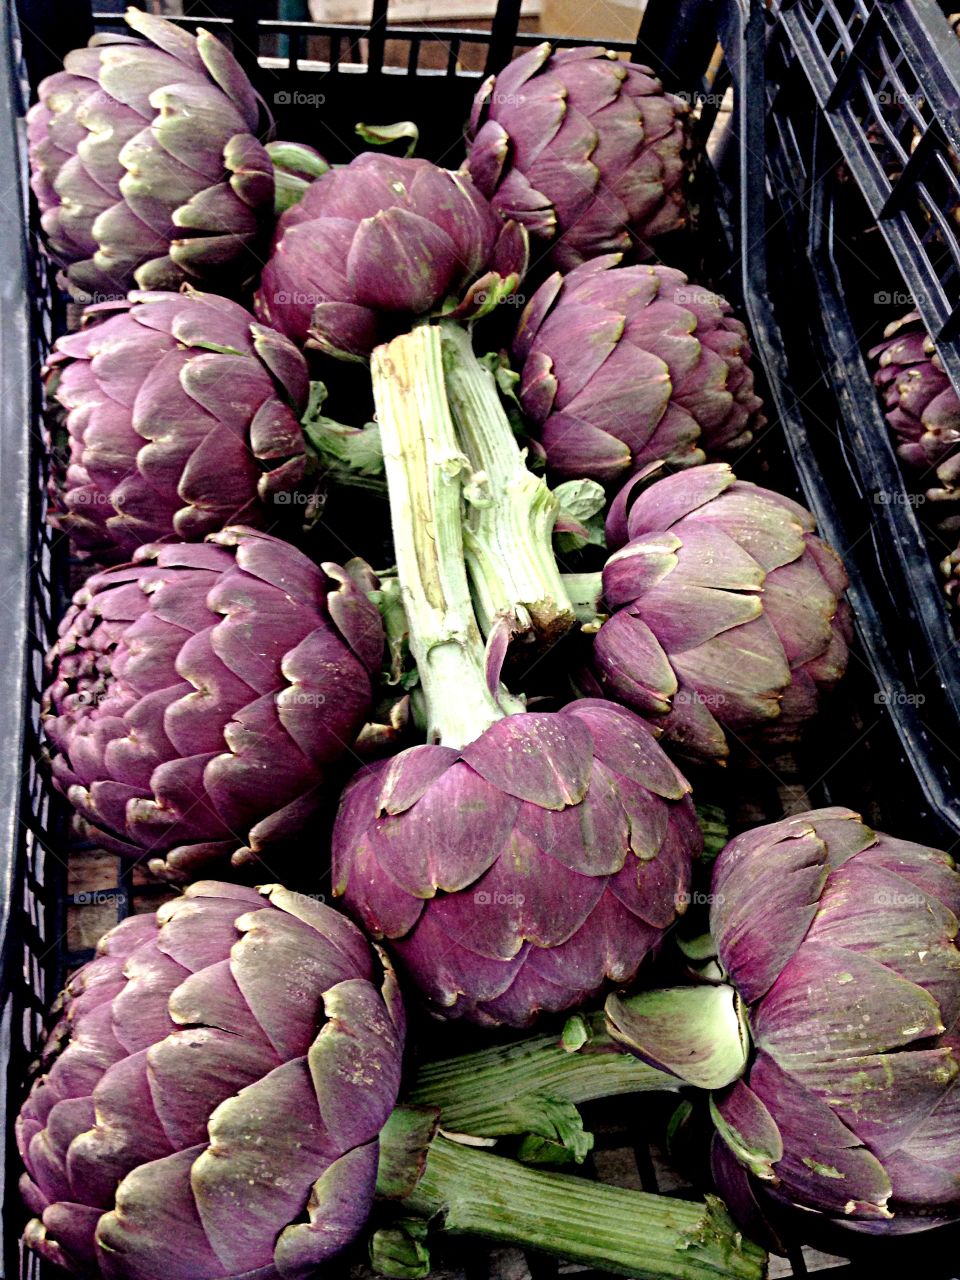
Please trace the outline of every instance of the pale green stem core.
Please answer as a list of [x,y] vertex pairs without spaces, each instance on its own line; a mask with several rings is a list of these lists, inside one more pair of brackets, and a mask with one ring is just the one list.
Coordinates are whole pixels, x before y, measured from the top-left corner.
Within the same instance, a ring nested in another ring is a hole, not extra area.
[[590,623],[596,619],[602,608],[602,571],[591,573],[570,573],[561,575],[565,589],[573,607],[577,621],[581,623]]
[[475,474],[469,491],[463,541],[480,627],[488,635],[500,617],[511,618],[520,632],[532,632],[538,640],[551,644],[574,625],[575,617],[553,554],[552,537],[560,502],[542,479],[529,470],[500,400],[493,374],[476,359],[469,331],[455,321],[440,322],[447,393],[459,440]]
[[387,477],[397,569],[409,627],[409,640],[426,702],[428,740],[457,748],[474,740],[506,714],[487,682],[484,642],[476,622],[464,562],[462,534],[462,487],[469,464],[459,447],[445,394],[440,333],[434,326],[422,326],[376,349],[371,358],[371,373]]
[[499,1242],[537,1249],[610,1272],[647,1280],[761,1280],[765,1272],[765,1253],[740,1236],[721,1202],[712,1197],[706,1202],[693,1203],[619,1188],[561,1174],[544,1172],[458,1143],[438,1134],[429,1145],[422,1173],[411,1194],[402,1202],[404,1209],[428,1217],[439,1217],[444,1231],[480,1235]]
[[432,1105],[440,1109],[440,1123],[445,1130],[481,1137],[534,1134],[548,1139],[557,1136],[557,1103],[572,1106],[595,1099],[653,1090],[674,1091],[681,1086],[677,1078],[651,1067],[625,1052],[607,1034],[602,1013],[591,1016],[591,1034],[580,1049],[568,1050],[556,1035],[545,1035],[421,1065],[405,1099],[415,1105]]

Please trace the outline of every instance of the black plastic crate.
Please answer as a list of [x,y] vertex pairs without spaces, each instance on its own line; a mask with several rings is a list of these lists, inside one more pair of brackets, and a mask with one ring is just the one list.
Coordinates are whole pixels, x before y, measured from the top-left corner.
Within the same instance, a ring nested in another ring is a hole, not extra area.
[[958,731],[960,727],[960,649],[937,563],[956,543],[937,528],[937,514],[919,502],[899,462],[864,355],[888,323],[916,306],[955,386],[960,386],[960,98],[960,41],[933,0],[783,0],[755,17],[749,57],[764,67],[744,122],[743,151],[747,187],[767,186],[766,224],[752,220],[754,240],[744,253],[747,308],[807,499],[826,535],[848,560],[861,641],[907,756],[934,816],[956,837],[960,830]]
[[[779,107],[774,69],[783,56],[785,19],[745,0],[649,0],[638,41],[612,45],[658,68],[666,84],[698,104],[696,127],[703,138],[727,133],[714,165],[701,165],[694,195],[698,235],[679,248],[690,260],[677,263],[726,293],[747,314],[766,378],[771,427],[741,461],[743,474],[796,493],[815,509],[824,532],[851,560],[862,648],[826,722],[814,729],[797,755],[730,777],[726,790],[743,794],[733,818],[744,825],[778,816],[785,805],[838,802],[857,806],[878,826],[948,845],[954,818],[923,765],[934,744],[922,733],[916,707],[885,700],[884,689],[903,688],[900,659],[880,644],[891,615],[898,615],[908,597],[903,579],[877,582],[847,531],[869,515],[859,488],[840,485],[848,458],[819,474],[810,415],[797,409],[807,386],[798,358],[810,344],[768,300],[781,293],[806,320],[820,314],[810,285],[810,308],[796,309],[791,273],[797,242],[777,243],[775,203],[765,211],[772,238],[763,240],[765,191],[793,193],[795,155],[786,164],[776,129],[812,133],[819,108],[811,94],[794,122]],[[37,1275],[36,1259],[19,1257],[20,1209],[10,1128],[42,1030],[44,1012],[67,970],[89,954],[67,940],[66,915],[71,905],[121,919],[158,892],[111,860],[96,891],[69,892],[67,815],[41,774],[38,714],[42,656],[65,603],[70,570],[66,546],[44,526],[45,461],[40,418],[39,367],[64,320],[63,302],[35,245],[17,234],[15,213],[26,213],[22,132],[0,125],[0,160],[8,177],[8,233],[0,238],[3,344],[0,469],[5,505],[0,557],[0,599],[10,612],[0,656],[0,698],[9,756],[0,773],[0,925],[4,942],[0,980],[0,1115],[7,1137],[3,1214],[3,1275]],[[462,70],[458,56],[470,45],[488,72],[544,37],[518,31],[520,0],[501,0],[490,31],[434,31],[390,25],[386,0],[372,0],[370,23],[355,25],[280,22],[269,16],[276,6],[235,0],[232,18],[184,20],[189,28],[201,22],[231,43],[277,118],[279,135],[312,142],[334,161],[347,161],[358,148],[352,124],[414,118],[421,126],[420,154],[453,167],[462,159],[462,123],[484,72]],[[1,30],[0,99],[20,115],[30,89],[95,28],[118,27],[118,12],[93,13],[85,0],[19,0],[20,31]],[[647,1140],[664,1118],[642,1098],[636,1108],[597,1112],[599,1172],[640,1186],[689,1194],[658,1161]],[[799,1251],[774,1274],[799,1275],[832,1263],[831,1275],[866,1280],[895,1257],[920,1261],[927,1276],[949,1275],[925,1247],[861,1244],[855,1265]],[[462,1280],[502,1280],[516,1260],[472,1244],[436,1251],[437,1275]],[[526,1261],[533,1280],[585,1273],[539,1257]],[[834,62],[847,58],[836,15],[823,29]],[[420,60],[427,42],[441,43],[443,70],[426,70]],[[770,168],[764,171],[764,120],[769,110]],[[866,383],[857,410],[866,414],[873,392]],[[785,268],[768,281],[767,260]],[[351,1260],[330,1274],[347,1276]]]

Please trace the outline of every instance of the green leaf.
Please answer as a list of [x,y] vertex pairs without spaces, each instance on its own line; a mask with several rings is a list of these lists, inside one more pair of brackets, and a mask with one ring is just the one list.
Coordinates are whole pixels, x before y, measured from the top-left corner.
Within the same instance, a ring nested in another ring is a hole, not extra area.
[[667,1154],[673,1158],[678,1139],[685,1131],[693,1115],[694,1109],[692,1102],[688,1099],[682,1099],[674,1110],[667,1125],[665,1137],[666,1141]]
[[696,962],[702,962],[715,958],[717,954],[716,944],[711,934],[707,932],[688,938],[678,936],[677,940],[679,948],[687,959]]
[[563,1028],[561,1039],[562,1047],[569,1052],[575,1052],[590,1040],[592,1034],[589,1024],[583,1015],[578,1013],[568,1018]]
[[606,546],[604,527],[604,509],[606,505],[606,494],[602,486],[589,478],[564,482],[554,488],[553,492],[560,504],[555,537],[558,549],[563,553],[579,550],[588,545]]
[[329,172],[330,166],[322,156],[313,148],[304,144],[281,141],[266,143],[266,150],[273,165],[275,186],[274,205],[275,212],[278,216],[297,203],[312,183]]
[[312,449],[314,466],[322,475],[329,476],[338,483],[347,484],[386,493],[382,444],[379,429],[376,423],[368,423],[361,427],[349,426],[326,416],[320,410],[328,394],[323,383],[315,382],[311,384],[310,401],[301,423],[305,438]]
[[407,139],[408,143],[404,154],[407,158],[413,155],[419,142],[419,128],[413,121],[400,121],[392,124],[378,125],[368,125],[362,122],[355,125],[355,132],[368,143],[375,146],[385,146],[400,140]]
[[740,998],[731,986],[723,984],[657,990],[626,998],[614,994],[608,997],[605,1007],[608,1029],[615,1040],[644,1060],[699,1088],[714,1089],[723,1087],[741,1076],[747,1064],[749,1035]]

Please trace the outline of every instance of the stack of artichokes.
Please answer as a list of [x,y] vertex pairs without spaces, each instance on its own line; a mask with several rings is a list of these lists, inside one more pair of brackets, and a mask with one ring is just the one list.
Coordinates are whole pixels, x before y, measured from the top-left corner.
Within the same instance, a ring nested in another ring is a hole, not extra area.
[[[241,68],[216,38],[131,10],[132,37],[95,40],[42,85],[28,127],[42,241],[74,299],[92,304],[49,356],[50,517],[86,572],[50,651],[43,714],[49,770],[84,841],[178,887],[176,898],[116,926],[67,985],[17,1123],[28,1247],[71,1272],[126,1280],[305,1277],[364,1238],[382,1275],[429,1276],[429,1226],[543,1250],[614,1273],[681,1280],[761,1280],[765,1251],[796,1239],[798,1210],[877,1232],[952,1220],[959,1213],[960,879],[948,855],[871,832],[848,810],[825,810],[737,836],[718,858],[712,884],[714,956],[689,987],[649,990],[695,899],[705,836],[685,767],[716,785],[717,765],[775,751],[801,734],[844,674],[851,635],[843,566],[800,505],[749,480],[750,446],[765,426],[745,328],[722,297],[658,260],[686,235],[686,112],[648,70],[598,48],[530,50],[479,90],[459,172],[373,150],[331,170],[311,148],[273,143],[273,123]],[[576,1106],[594,1097],[710,1089],[717,1195],[682,1203],[533,1167],[584,1160],[592,1144]],[[450,1022],[541,1029],[454,1055]]]

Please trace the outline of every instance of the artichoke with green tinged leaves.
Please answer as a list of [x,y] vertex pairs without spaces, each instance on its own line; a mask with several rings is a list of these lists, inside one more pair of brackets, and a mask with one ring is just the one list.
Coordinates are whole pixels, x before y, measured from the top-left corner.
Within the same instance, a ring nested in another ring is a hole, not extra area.
[[366,152],[310,185],[300,200],[281,217],[255,300],[256,314],[299,344],[305,344],[341,359],[365,361],[376,345],[409,328],[420,317],[438,314],[464,319],[485,313],[514,292],[527,267],[527,234],[514,222],[503,224],[469,178],[423,160]]
[[728,464],[716,463],[685,470],[642,487],[649,475],[642,472],[625,486],[612,504],[607,521],[607,542],[613,550],[601,574],[568,579],[574,595],[595,594],[587,613],[599,608],[610,612],[596,633],[592,654],[592,679],[604,695],[625,703],[657,726],[686,756],[703,761],[725,761],[735,741],[783,741],[796,737],[846,670],[851,629],[844,568],[837,554],[816,535],[811,514],[781,494],[738,480]]
[[[720,1201],[686,1203],[531,1169],[453,1138],[443,1119],[487,1129],[472,1100],[421,1089],[413,1106],[396,1106],[404,1038],[404,1012],[390,967],[349,921],[311,897],[272,884],[259,890],[205,880],[150,915],[131,917],[105,935],[93,960],[69,981],[37,1078],[15,1125],[26,1170],[20,1186],[32,1214],[23,1242],[44,1260],[102,1280],[308,1280],[364,1230],[376,1194],[400,1215],[371,1241],[372,1253],[394,1277],[428,1274],[427,1223],[542,1250],[620,1274],[666,1280],[763,1280],[764,1254],[740,1237]],[[493,1098],[514,1098],[519,1083],[510,1061],[493,1064]],[[452,1064],[468,1083],[492,1064],[484,1053]],[[503,1106],[498,1132],[513,1132],[510,1106]],[[637,1080],[660,1076],[635,1065]]]
[[850,809],[832,808],[803,813],[747,832],[730,841],[714,865],[710,927],[726,983],[608,999],[608,1021],[614,1037],[653,1064],[713,1090],[715,1172],[722,1192],[745,1223],[789,1205],[816,1212],[833,1222],[875,1234],[909,1232],[960,1219],[960,873],[947,853],[874,832]]
[[78,549],[103,563],[128,558],[140,545],[161,540],[197,541],[231,524],[270,529],[284,513],[283,503],[306,475],[307,452],[300,423],[311,390],[304,356],[286,337],[260,324],[239,304],[211,293],[132,292],[125,303],[88,308],[83,330],[61,337],[48,361],[47,392],[65,409],[70,455],[63,483],[53,488],[50,521],[69,534]]
[[888,423],[895,437],[898,455],[907,466],[908,473],[924,484],[926,497],[946,511],[946,527],[955,529],[960,523],[955,508],[942,505],[960,501],[960,400],[949,379],[918,312],[913,311],[886,328],[883,342],[871,349],[868,356],[875,362],[874,381],[883,399]]
[[547,42],[519,56],[495,76],[488,77],[475,97],[467,134],[467,172],[501,215],[528,228],[536,250],[547,248],[552,265],[566,271],[584,261],[612,251],[630,251],[649,256],[649,241],[684,225],[685,202],[682,188],[685,102],[664,90],[650,68],[623,60],[611,50],[590,46],[554,50]]
[[53,748],[52,779],[78,812],[85,833],[101,847],[143,862],[156,876],[183,881],[214,868],[266,865],[280,852],[321,860],[321,852],[302,840],[327,797],[330,767],[349,751],[370,710],[373,680],[381,665],[384,640],[379,612],[346,570],[328,562],[320,568],[290,544],[251,529],[230,528],[199,544],[167,543],[141,546],[133,562],[92,575],[74,598],[49,659],[51,673],[44,703],[44,728]]
[[393,1109],[400,1082],[404,1032],[403,1008],[393,976],[355,926],[333,909],[276,885],[259,890],[203,880],[153,914],[133,916],[102,938],[97,956],[71,978],[37,1078],[16,1122],[17,1142],[27,1170],[20,1187],[34,1217],[25,1230],[24,1242],[44,1259],[78,1273],[127,1280],[221,1280],[228,1276],[303,1277],[342,1250],[363,1229],[373,1200],[381,1131]]
[[132,288],[176,288],[183,279],[220,283],[232,291],[258,271],[257,254],[266,246],[273,220],[275,191],[274,166],[260,138],[272,133],[271,117],[229,49],[202,28],[195,36],[157,16],[130,7],[125,18],[136,35],[96,35],[87,47],[67,53],[63,69],[42,81],[27,120],[33,188],[41,210],[41,223],[51,255],[62,265],[65,284],[75,298],[87,302],[119,300]]
[[562,479],[588,477],[604,483],[618,482],[656,461],[684,468],[744,447],[763,425],[762,402],[756,393],[746,330],[723,297],[688,280],[680,271],[660,265],[618,266],[620,255],[612,254],[589,261],[566,274],[550,276],[527,303],[512,344],[520,375],[519,394],[524,411],[533,422],[550,470]]

